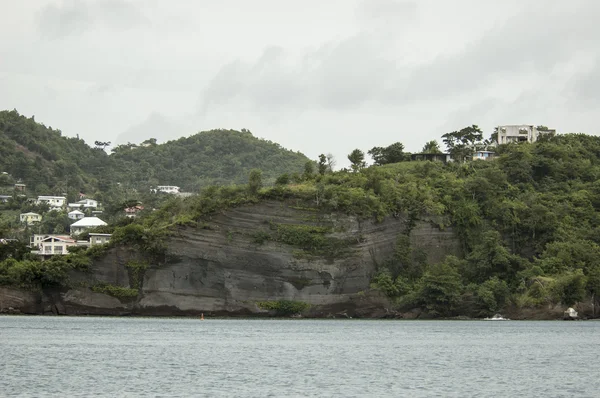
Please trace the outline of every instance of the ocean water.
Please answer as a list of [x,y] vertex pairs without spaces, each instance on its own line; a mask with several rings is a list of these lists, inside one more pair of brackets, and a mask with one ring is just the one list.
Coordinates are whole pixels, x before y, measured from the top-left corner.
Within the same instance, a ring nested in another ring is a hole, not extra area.
[[45,397],[304,397],[600,397],[600,321],[571,322],[397,321],[336,320],[197,319],[4,316],[0,320],[0,397]]

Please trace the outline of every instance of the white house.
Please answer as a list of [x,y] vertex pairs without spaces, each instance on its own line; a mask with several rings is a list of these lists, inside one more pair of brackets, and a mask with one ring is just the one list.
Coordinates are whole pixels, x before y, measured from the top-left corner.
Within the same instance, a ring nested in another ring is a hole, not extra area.
[[42,221],[42,217],[40,214],[32,212],[27,212],[29,213],[24,213],[20,214],[20,222],[25,223],[28,225],[31,225],[35,223],[40,222]]
[[85,215],[82,211],[78,210],[74,210],[68,213],[68,218],[74,220],[78,220],[85,217]]
[[10,200],[12,196],[6,195],[0,195],[0,203],[6,203]]
[[111,234],[93,233],[89,233],[89,238],[90,238],[89,242],[91,247],[92,246],[99,245],[108,243],[110,240]]
[[64,255],[69,253],[67,248],[71,246],[76,246],[77,242],[73,239],[68,236],[49,235],[42,239],[39,246],[39,255],[45,256],[54,255]]
[[69,203],[68,206],[69,209],[95,209],[98,207],[98,203],[96,200],[92,199],[85,198],[75,203]]
[[496,127],[497,137],[497,144],[503,144],[524,142],[535,143],[541,135],[548,134],[555,134],[557,130],[538,130],[536,126],[530,125],[505,125]]
[[165,193],[176,194],[180,192],[180,187],[176,186],[157,186],[154,192],[161,192]]
[[495,152],[494,152],[482,150],[478,151],[475,151],[472,158],[474,160],[489,160],[494,158],[495,156]]
[[107,225],[107,223],[100,219],[96,217],[84,217],[71,225],[70,228],[71,235],[78,234],[86,231],[92,228],[103,226]]
[[60,209],[65,205],[66,201],[66,197],[62,196],[38,196],[36,203],[37,204],[39,205],[44,203],[48,204],[51,209]]

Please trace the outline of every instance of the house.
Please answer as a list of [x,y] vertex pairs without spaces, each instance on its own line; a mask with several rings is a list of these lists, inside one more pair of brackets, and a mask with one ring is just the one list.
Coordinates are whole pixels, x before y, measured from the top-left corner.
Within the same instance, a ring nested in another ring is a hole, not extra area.
[[143,210],[144,208],[143,206],[138,205],[134,206],[128,207],[124,209],[125,212],[125,216],[129,218],[135,218],[137,217],[137,213]]
[[109,243],[111,235],[112,234],[93,233],[89,233],[89,237],[90,239],[89,241],[90,247],[92,246],[104,244]]
[[482,150],[478,150],[480,151],[475,151],[472,158],[474,160],[490,160],[494,158],[495,156],[495,152],[488,151]]
[[14,184],[14,189],[17,191],[25,191],[26,187],[26,184],[21,183],[18,183]]
[[165,193],[176,194],[180,192],[180,187],[176,186],[157,186],[156,189],[153,190],[153,192],[161,192]]
[[506,125],[496,127],[497,137],[497,143],[502,144],[526,142],[531,143],[536,142],[541,135],[551,134],[555,134],[557,130],[543,129],[538,130],[537,126],[529,125]]
[[66,202],[66,197],[62,196],[38,196],[36,203],[37,205],[44,204],[44,203],[49,205],[50,209],[55,210],[63,209],[62,208]]
[[452,161],[450,154],[444,153],[416,153],[411,155],[411,161],[431,161],[438,162],[447,163]]
[[43,256],[56,255],[64,255],[68,254],[68,247],[77,245],[77,242],[69,236],[55,235],[46,235],[41,241],[39,245],[39,250],[38,254]]
[[69,203],[67,207],[71,210],[78,209],[95,209],[98,207],[98,203],[96,200],[92,199],[85,198],[75,203]]
[[18,240],[16,239],[4,238],[0,238],[0,244],[8,244],[12,242],[18,242]]
[[81,219],[86,216],[85,215],[82,211],[78,210],[74,210],[68,213],[68,218],[73,220],[77,220]]
[[0,203],[5,203],[9,202],[9,201],[12,197],[13,196],[7,195],[0,195]]
[[40,222],[42,221],[42,217],[39,213],[27,212],[29,213],[24,213],[20,214],[20,222],[22,223],[26,223],[27,225],[31,225],[35,223]]
[[72,224],[70,228],[71,235],[79,234],[96,227],[103,226],[107,225],[107,223],[100,219],[96,217],[84,217]]

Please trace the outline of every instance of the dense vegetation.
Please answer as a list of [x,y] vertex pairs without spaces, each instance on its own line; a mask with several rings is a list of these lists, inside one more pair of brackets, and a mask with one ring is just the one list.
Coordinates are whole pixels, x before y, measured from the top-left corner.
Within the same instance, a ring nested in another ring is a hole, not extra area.
[[[476,161],[463,163],[403,162],[336,172],[304,174],[302,181],[259,188],[250,186],[210,188],[201,195],[183,200],[173,199],[162,210],[136,222],[140,242],[151,242],[150,235],[169,230],[173,225],[193,225],[203,229],[202,217],[223,208],[269,199],[283,200],[293,198],[318,211],[336,211],[378,220],[393,216],[406,218],[406,231],[398,237],[396,250],[373,277],[372,287],[383,291],[404,308],[421,307],[433,314],[448,316],[460,313],[483,316],[511,305],[518,308],[557,304],[571,305],[591,297],[597,300],[600,287],[600,183],[600,138],[583,135],[563,135],[544,139],[535,144],[516,144],[497,148],[499,156],[495,161]],[[426,253],[411,247],[409,236],[418,220],[427,220],[442,228],[452,226],[460,240],[463,255],[459,257],[448,256],[442,264],[429,264]],[[327,240],[327,227],[286,226],[272,225],[270,229],[255,236],[257,243],[270,240],[293,245],[312,255],[324,255],[335,244],[343,246],[351,243]]]
[[[421,307],[432,314],[447,316],[462,314],[484,316],[508,307],[521,308],[558,304],[571,305],[586,300],[599,302],[600,281],[600,138],[579,134],[546,136],[534,144],[514,144],[496,147],[497,158],[491,161],[468,161],[471,151],[482,137],[476,125],[444,136],[447,146],[459,155],[460,161],[447,164],[432,162],[411,162],[401,143],[370,149],[376,164],[367,168],[363,151],[355,150],[349,156],[352,169],[333,172],[324,154],[316,163],[307,161],[302,156],[284,151],[276,145],[255,139],[247,132],[218,131],[205,133],[161,145],[149,142],[142,147],[118,147],[113,156],[75,143],[73,151],[87,151],[111,167],[115,163],[124,174],[110,174],[121,180],[128,173],[150,184],[160,175],[177,177],[176,166],[189,171],[185,184],[202,188],[201,194],[187,198],[164,197],[155,210],[134,221],[120,221],[112,224],[107,231],[113,233],[112,244],[136,247],[158,262],[165,260],[164,238],[181,226],[209,229],[205,217],[224,208],[266,200],[290,200],[318,213],[341,212],[379,221],[389,217],[403,218],[407,229],[397,237],[396,251],[379,268],[372,280],[372,288],[384,292],[401,308]],[[93,252],[77,253],[41,265],[12,245],[0,254],[0,284],[15,284],[23,287],[60,285],[68,268],[85,268]],[[285,226],[271,223],[269,229],[254,236],[256,244],[271,241],[294,246],[305,256],[347,255],[352,242],[329,238],[329,227]],[[417,223],[425,220],[442,229],[452,226],[460,242],[462,255],[448,257],[441,263],[431,264],[425,252],[411,246],[410,236]],[[24,125],[36,124],[36,132],[50,136],[55,132],[11,112],[3,112],[1,128],[6,147],[17,148],[15,134],[8,136],[6,130],[20,124],[6,121],[16,118]],[[102,185],[101,178],[73,159],[69,166],[86,177],[81,180]],[[59,161],[23,151],[26,161],[55,163]],[[127,296],[134,291],[117,292],[110,286],[98,286],[97,290]],[[248,183],[243,185],[204,186],[214,181]],[[265,308],[282,311],[290,306],[264,303]],[[431,154],[440,150],[434,141],[424,145]],[[22,156],[8,152],[13,160],[1,164],[8,168]],[[264,161],[268,157],[280,166],[270,170]],[[209,168],[209,153],[215,154],[213,167]],[[187,148],[195,148],[199,155],[189,153]],[[203,165],[198,169],[188,157]],[[114,180],[106,180],[107,187],[113,187]],[[291,172],[299,168],[305,171],[301,174]]]
[[39,195],[72,193],[84,192],[106,202],[125,190],[130,197],[133,190],[146,191],[158,185],[177,185],[187,192],[196,192],[208,185],[242,184],[248,181],[248,170],[255,168],[262,170],[265,182],[272,183],[277,176],[286,173],[301,173],[309,159],[300,153],[287,150],[273,142],[256,138],[249,131],[217,130],[203,132],[158,145],[155,139],[148,139],[139,145],[127,144],[114,147],[110,156],[104,150],[108,142],[97,142],[97,146],[93,148],[80,139],[62,136],[60,131],[35,122],[34,117],[27,118],[14,111],[0,111],[0,172],[7,172],[0,177],[0,191],[10,192],[9,187],[19,180],[27,185],[29,193]]

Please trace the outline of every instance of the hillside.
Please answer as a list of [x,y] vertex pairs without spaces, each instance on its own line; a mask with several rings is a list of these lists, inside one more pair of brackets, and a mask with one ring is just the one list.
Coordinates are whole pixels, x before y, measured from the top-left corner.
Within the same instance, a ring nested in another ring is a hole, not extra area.
[[32,192],[42,194],[61,194],[67,192],[89,191],[96,188],[98,171],[108,160],[107,154],[103,151],[89,147],[83,140],[76,138],[64,137],[59,130],[55,130],[35,121],[33,117],[29,118],[19,115],[17,111],[0,111],[0,172],[6,172],[0,184],[0,188],[6,190],[12,188],[12,184],[19,180],[27,184],[28,189]]
[[211,130],[162,144],[156,144],[155,140],[149,139],[139,146],[131,145],[122,145],[112,149],[114,153],[110,156],[113,179],[136,186],[153,185],[176,185],[189,192],[197,192],[200,188],[210,185],[225,185],[233,183],[241,184],[247,182],[249,169],[261,169],[266,183],[273,183],[276,177],[285,173],[301,173],[308,158],[300,153],[287,150],[273,142],[256,138],[249,131],[221,130]]
[[257,138],[247,131],[215,130],[204,132],[162,144],[149,137],[144,145],[137,146],[132,144],[117,146],[110,155],[100,148],[92,148],[81,139],[62,136],[60,132],[13,111],[0,111],[0,172],[6,173],[0,182],[0,189],[8,192],[14,183],[20,180],[27,185],[28,192],[35,195],[85,192],[106,200],[113,196],[110,191],[128,189],[136,189],[145,191],[154,185],[179,185],[184,191],[196,192],[203,187],[214,184],[221,185],[247,182],[249,169],[261,169],[266,183],[273,182],[276,177],[284,173],[301,173],[308,158],[299,153],[287,150],[275,143]]

